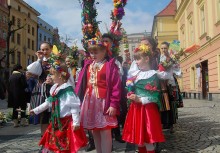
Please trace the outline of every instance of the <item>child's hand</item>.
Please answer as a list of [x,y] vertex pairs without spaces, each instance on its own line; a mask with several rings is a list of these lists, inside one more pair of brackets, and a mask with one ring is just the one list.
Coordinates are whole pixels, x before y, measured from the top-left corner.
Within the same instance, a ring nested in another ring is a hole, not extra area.
[[75,131],[80,129],[80,126],[76,125],[77,126],[73,126],[73,130]]
[[109,107],[108,111],[107,109],[107,114],[109,114],[109,116],[115,116],[116,114],[116,109],[113,107]]
[[32,110],[30,110],[29,114],[31,115],[35,115],[34,111]]
[[141,101],[139,97],[135,94],[130,94],[132,95],[128,95],[127,98],[135,102],[140,103],[141,103]]

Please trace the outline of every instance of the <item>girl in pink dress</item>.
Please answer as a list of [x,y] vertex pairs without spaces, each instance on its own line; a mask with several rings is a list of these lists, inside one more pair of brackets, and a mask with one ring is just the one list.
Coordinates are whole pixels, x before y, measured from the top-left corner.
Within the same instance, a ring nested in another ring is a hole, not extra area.
[[107,53],[106,48],[101,41],[94,40],[90,40],[88,49],[90,53],[92,60],[85,61],[84,67],[80,73],[77,85],[75,90],[79,97],[82,103],[81,112],[81,121],[84,128],[92,131],[97,152],[98,153],[111,153],[112,143],[111,129],[117,127],[117,120],[116,115],[118,114],[119,110],[120,95],[121,83],[119,72],[117,65],[115,63],[115,59],[107,59]]

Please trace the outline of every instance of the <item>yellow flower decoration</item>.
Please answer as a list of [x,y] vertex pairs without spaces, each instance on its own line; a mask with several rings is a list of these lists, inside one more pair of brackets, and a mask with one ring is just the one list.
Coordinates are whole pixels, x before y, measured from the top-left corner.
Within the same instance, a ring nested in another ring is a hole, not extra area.
[[54,45],[53,46],[52,52],[56,55],[58,55],[59,52],[57,47],[58,46]]
[[150,47],[149,46],[145,44],[142,44],[138,47],[141,52],[145,52],[147,55],[149,53],[150,55]]

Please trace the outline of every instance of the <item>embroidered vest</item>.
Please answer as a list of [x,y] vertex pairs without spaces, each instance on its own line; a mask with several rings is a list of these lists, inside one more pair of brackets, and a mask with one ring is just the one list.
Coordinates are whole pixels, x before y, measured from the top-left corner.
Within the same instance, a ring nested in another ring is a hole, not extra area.
[[95,71],[94,78],[95,78],[93,83],[91,85],[90,81],[92,73],[91,70],[91,64],[89,67],[87,71],[88,71],[87,74],[87,78],[89,78],[87,84],[87,89],[89,89],[91,95],[92,89],[93,89],[97,98],[100,98],[105,99],[107,94],[107,90],[106,73],[106,63],[99,69],[101,70],[97,69]]

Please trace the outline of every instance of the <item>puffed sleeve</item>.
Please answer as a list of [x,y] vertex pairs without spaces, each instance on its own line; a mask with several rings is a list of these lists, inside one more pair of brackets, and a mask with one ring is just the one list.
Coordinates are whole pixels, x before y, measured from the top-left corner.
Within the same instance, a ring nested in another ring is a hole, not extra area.
[[67,96],[67,100],[66,103],[70,108],[72,116],[73,122],[73,126],[79,126],[80,124],[80,101],[78,97],[74,92],[69,92]]
[[46,101],[34,109],[33,110],[36,115],[37,115],[44,111],[48,109],[49,107],[50,106],[48,101],[46,99]]
[[157,75],[159,79],[164,80],[168,80],[172,79],[172,77],[171,73],[164,71],[160,71],[162,72],[157,71]]

